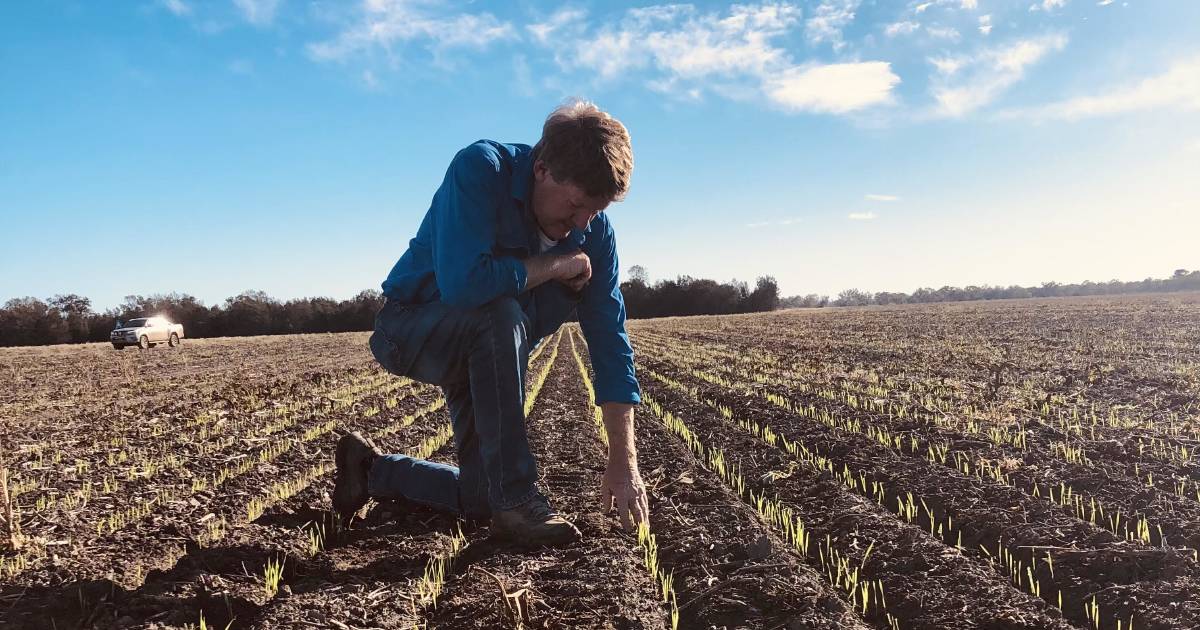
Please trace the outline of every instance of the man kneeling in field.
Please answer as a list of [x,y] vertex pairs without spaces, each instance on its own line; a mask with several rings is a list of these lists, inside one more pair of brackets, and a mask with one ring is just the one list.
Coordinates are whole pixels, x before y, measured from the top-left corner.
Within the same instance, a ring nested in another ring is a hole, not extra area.
[[482,140],[463,149],[454,157],[414,239],[382,285],[386,299],[369,344],[375,357],[388,372],[442,387],[452,420],[458,467],[398,455],[384,455],[359,434],[344,435],[337,445],[334,508],[347,520],[371,498],[406,499],[471,519],[490,518],[492,535],[530,546],[567,544],[581,537],[576,527],[554,511],[536,486],[537,468],[525,434],[524,383],[531,348],[556,331],[576,308],[595,371],[595,394],[610,440],[608,463],[600,490],[605,511],[616,508],[626,529],[648,517],[648,502],[637,464],[633,408],[640,400],[620,289],[614,232],[603,210],[626,193],[633,164],[629,135],[623,124],[589,103],[577,102],[557,108],[546,120],[541,140],[533,147]]

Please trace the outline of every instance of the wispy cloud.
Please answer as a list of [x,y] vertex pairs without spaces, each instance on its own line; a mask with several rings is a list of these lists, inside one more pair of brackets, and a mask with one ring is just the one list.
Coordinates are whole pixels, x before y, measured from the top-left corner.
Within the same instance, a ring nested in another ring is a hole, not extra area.
[[863,197],[867,200],[883,202],[892,202],[899,201],[900,197],[894,195],[884,194],[867,194]]
[[1027,69],[1050,53],[1064,48],[1068,40],[1063,35],[1049,35],[1035,38],[1022,39],[1001,46],[985,49],[973,55],[940,57],[928,59],[938,71],[932,82],[932,93],[937,103],[936,114],[942,116],[959,117],[989,104],[1010,87],[1024,77]]
[[307,48],[310,56],[318,61],[342,61],[361,53],[380,48],[391,55],[394,46],[413,41],[426,41],[435,49],[462,47],[482,49],[497,41],[517,38],[512,24],[500,20],[490,13],[477,13],[441,14],[433,12],[433,8],[400,0],[367,0],[351,24],[333,39],[309,44]]
[[1029,7],[1029,11],[1034,12],[1041,10],[1049,12],[1050,11],[1063,8],[1066,4],[1066,0],[1043,0],[1040,2],[1036,2]]
[[232,0],[246,21],[256,26],[265,26],[271,24],[274,19],[281,0]]
[[884,30],[885,35],[889,37],[895,37],[899,35],[905,35],[910,34],[920,28],[920,23],[913,21],[899,21],[887,25]]
[[875,212],[853,212],[847,215],[848,219],[856,221],[867,221],[876,219],[878,216]]
[[172,13],[177,16],[183,16],[191,14],[192,10],[191,6],[182,0],[159,0],[158,4],[162,6]]
[[854,20],[856,11],[862,0],[825,0],[813,10],[813,14],[805,23],[805,33],[810,43],[816,45],[825,42],[830,43],[836,52],[845,46],[842,34],[843,29]]
[[929,36],[938,39],[942,39],[953,42],[957,42],[961,40],[961,35],[957,28],[941,26],[928,26],[925,31]]
[[1103,93],[1077,97],[1037,107],[1002,112],[1002,117],[1022,117],[1036,119],[1052,119],[1071,120],[1141,111],[1164,109],[1188,110],[1195,111],[1200,110],[1200,56],[1175,61],[1164,73],[1143,79],[1135,83],[1111,88]]
[[618,21],[591,28],[581,23],[578,15],[557,14],[534,30],[540,43],[553,51],[557,62],[566,72],[593,71],[601,81],[617,81],[635,74],[652,89],[686,100],[698,100],[706,90],[738,98],[759,95],[785,111],[845,114],[891,101],[891,90],[900,81],[887,62],[873,61],[831,64],[795,64],[786,50],[776,43],[800,23],[800,9],[789,4],[732,5],[726,13],[701,11],[690,5],[665,5],[628,10]]
[[754,229],[771,226],[787,226],[800,223],[804,219],[797,217],[792,218],[787,218],[779,220],[772,220],[753,222],[744,225],[748,228]]
[[587,13],[581,9],[561,8],[554,13],[545,21],[527,25],[526,29],[537,43],[546,44],[555,34],[567,29],[581,24],[586,17]]
[[990,14],[979,16],[978,21],[979,25],[978,28],[979,32],[985,36],[989,35],[993,27]]

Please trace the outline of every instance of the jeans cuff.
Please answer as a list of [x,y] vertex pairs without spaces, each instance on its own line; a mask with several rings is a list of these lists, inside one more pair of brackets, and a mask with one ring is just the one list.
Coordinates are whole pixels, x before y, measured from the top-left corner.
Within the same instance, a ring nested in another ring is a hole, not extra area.
[[515,500],[499,502],[493,506],[493,511],[506,510],[511,510],[525,503],[539,495],[538,489],[534,486],[529,492],[520,498]]

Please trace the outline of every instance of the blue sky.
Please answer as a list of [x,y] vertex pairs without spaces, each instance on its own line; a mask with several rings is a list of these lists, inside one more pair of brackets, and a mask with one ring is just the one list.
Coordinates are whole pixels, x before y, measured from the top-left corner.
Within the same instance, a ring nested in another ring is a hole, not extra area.
[[211,304],[250,288],[282,298],[323,295],[341,298],[378,285],[408,244],[455,150],[479,138],[534,143],[545,114],[566,96],[589,97],[621,119],[632,132],[636,164],[630,195],[607,211],[617,229],[622,266],[643,265],[654,279],[684,274],[724,280],[774,274],[786,294],[860,289],[910,291],[920,286],[1143,278],[1200,265],[1200,1],[1068,0],[815,1],[784,3],[654,5],[650,3],[230,0],[142,0],[126,2],[4,2],[0,11],[0,299],[79,292],[104,309],[132,293],[186,291]]

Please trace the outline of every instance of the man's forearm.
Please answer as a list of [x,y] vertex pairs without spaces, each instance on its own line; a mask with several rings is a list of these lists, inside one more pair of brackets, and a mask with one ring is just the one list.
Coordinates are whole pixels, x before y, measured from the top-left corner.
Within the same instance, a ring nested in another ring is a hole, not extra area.
[[564,267],[567,263],[568,257],[557,255],[545,254],[531,257],[524,260],[527,277],[524,291],[529,291],[545,282],[559,278],[564,274]]
[[602,417],[609,440],[609,466],[628,466],[637,469],[637,453],[635,439],[633,404],[609,402],[602,404]]

